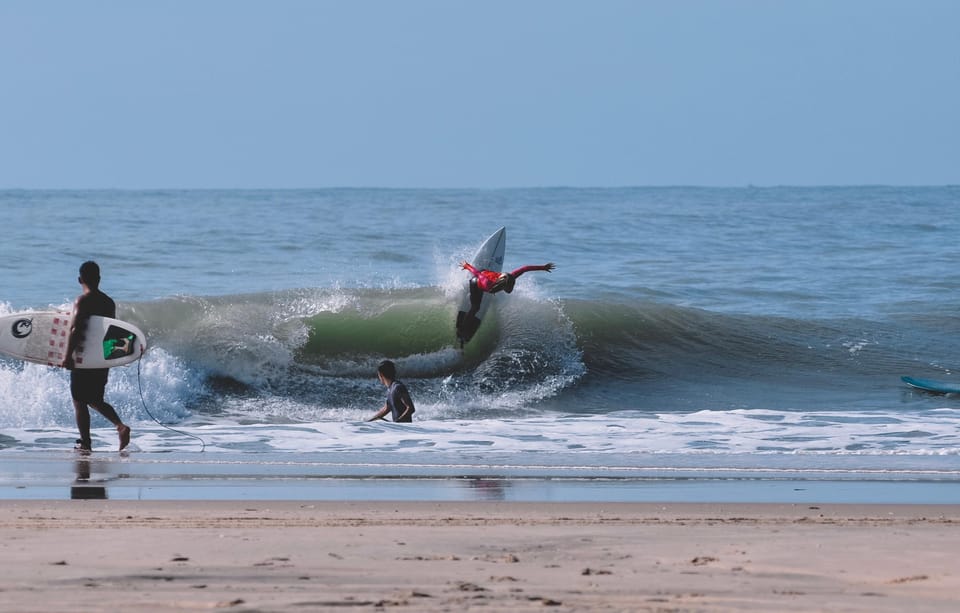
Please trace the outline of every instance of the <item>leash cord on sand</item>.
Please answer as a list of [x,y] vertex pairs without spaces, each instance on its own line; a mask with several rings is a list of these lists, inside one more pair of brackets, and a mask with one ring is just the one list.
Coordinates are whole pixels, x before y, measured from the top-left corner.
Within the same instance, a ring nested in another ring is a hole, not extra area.
[[190,433],[175,429],[159,421],[150,411],[145,401],[143,393],[141,377],[141,372],[142,354],[137,361],[137,374],[139,394],[144,409],[150,418],[159,425],[175,433],[196,439],[201,442],[201,452],[204,452],[205,448],[205,441],[200,437]]

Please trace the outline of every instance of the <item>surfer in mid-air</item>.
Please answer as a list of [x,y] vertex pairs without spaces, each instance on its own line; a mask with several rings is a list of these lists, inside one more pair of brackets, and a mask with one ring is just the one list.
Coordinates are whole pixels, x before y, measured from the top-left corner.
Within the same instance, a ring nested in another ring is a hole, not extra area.
[[479,310],[483,293],[495,294],[501,291],[512,293],[517,278],[526,272],[535,271],[551,271],[556,267],[552,262],[544,265],[527,265],[506,273],[488,270],[480,270],[465,261],[460,265],[464,270],[468,270],[473,276],[470,282],[470,291],[471,309],[467,314],[468,318],[476,315]]

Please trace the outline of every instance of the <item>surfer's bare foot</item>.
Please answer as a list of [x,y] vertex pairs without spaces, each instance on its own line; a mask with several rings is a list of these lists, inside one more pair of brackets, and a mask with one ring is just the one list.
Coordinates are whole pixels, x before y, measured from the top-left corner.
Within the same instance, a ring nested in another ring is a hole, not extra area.
[[80,455],[90,455],[92,452],[92,446],[90,442],[85,442],[81,439],[76,439],[76,441],[74,449],[80,453]]
[[130,441],[131,431],[129,427],[124,424],[119,424],[117,428],[119,435],[120,443],[119,447],[120,451],[124,450],[128,445]]

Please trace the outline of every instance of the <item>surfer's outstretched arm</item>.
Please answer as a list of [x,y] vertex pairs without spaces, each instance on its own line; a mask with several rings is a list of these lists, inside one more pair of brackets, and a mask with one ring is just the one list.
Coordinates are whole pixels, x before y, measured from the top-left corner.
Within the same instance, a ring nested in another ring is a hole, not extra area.
[[475,277],[479,276],[480,271],[468,262],[464,261],[461,264],[461,268],[468,271]]
[[520,276],[526,272],[535,271],[542,271],[551,272],[556,266],[551,262],[544,265],[530,265],[524,266],[515,270],[510,273],[515,278]]

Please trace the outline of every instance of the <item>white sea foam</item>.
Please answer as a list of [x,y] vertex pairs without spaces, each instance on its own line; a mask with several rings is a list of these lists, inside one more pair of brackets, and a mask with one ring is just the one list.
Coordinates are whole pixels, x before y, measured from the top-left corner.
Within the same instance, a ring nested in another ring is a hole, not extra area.
[[[306,407],[275,404],[263,408],[274,417],[274,423],[253,423],[219,416],[215,424],[194,418],[175,424],[175,428],[203,438],[208,452],[264,452],[296,454],[334,452],[384,452],[402,456],[408,453],[475,454],[477,458],[504,453],[533,463],[550,456],[572,464],[583,454],[604,454],[624,458],[641,455],[727,455],[760,454],[842,456],[847,455],[960,456],[960,411],[948,408],[907,415],[878,412],[832,412],[802,413],[744,410],[727,412],[705,411],[651,415],[633,411],[601,416],[547,416],[521,419],[453,420],[431,419],[438,407],[425,407],[418,411],[419,420],[411,424],[360,421],[369,416],[354,409],[334,408],[307,410],[307,414],[320,421],[292,422],[283,417],[304,414]],[[141,416],[134,421],[136,450],[146,452],[195,450],[198,441],[160,427]],[[10,446],[21,449],[57,449],[71,436],[72,428],[65,424],[22,429],[19,424],[6,423],[0,433],[17,442]],[[109,427],[100,427],[96,439],[111,446],[116,435]]]

